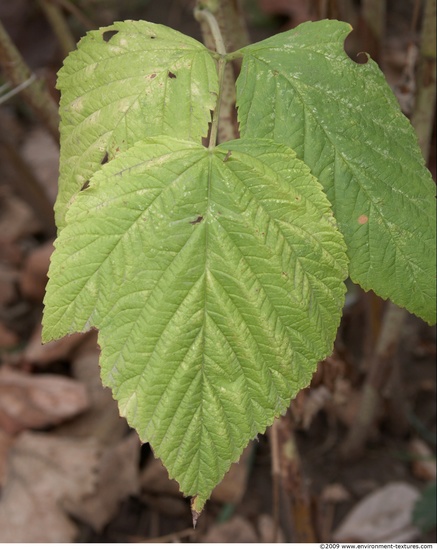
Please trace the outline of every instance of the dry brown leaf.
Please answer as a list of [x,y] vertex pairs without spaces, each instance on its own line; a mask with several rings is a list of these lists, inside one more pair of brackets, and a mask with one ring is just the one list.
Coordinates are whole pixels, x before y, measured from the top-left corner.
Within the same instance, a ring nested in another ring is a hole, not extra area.
[[19,343],[19,336],[15,332],[10,329],[0,320],[0,349],[8,349],[16,347]]
[[11,435],[0,429],[0,488],[2,487],[5,481],[6,475],[6,467],[9,450],[13,444],[14,439]]
[[375,491],[357,504],[346,517],[334,533],[332,538],[337,542],[387,543],[396,542],[413,542],[420,532],[413,526],[411,521],[413,507],[420,494],[416,488],[404,482],[393,482]]
[[319,411],[321,411],[332,398],[331,392],[324,386],[320,386],[316,388],[310,388],[307,393],[303,406],[302,417],[302,427],[305,431],[309,429],[313,420]]
[[35,329],[24,351],[24,360],[37,365],[46,365],[52,362],[69,358],[72,351],[76,348],[85,340],[89,337],[89,333],[75,333],[54,341],[49,342],[46,344],[41,344],[41,335],[42,329],[41,324],[38,324]]
[[88,409],[81,415],[61,425],[56,429],[56,433],[63,435],[78,437],[86,437],[93,436],[104,445],[113,445],[119,442],[128,431],[128,426],[125,419],[120,417],[117,402],[113,399],[110,389],[103,387],[100,376],[99,357],[99,352],[96,348],[96,343],[89,349],[88,340],[84,343],[86,348],[83,353],[77,352],[77,356],[73,361],[71,367],[74,379],[81,382],[86,388],[90,403]]
[[0,538],[2,543],[11,542],[33,543],[40,542],[73,542],[77,534],[77,527],[64,511],[74,504],[78,503],[87,495],[93,492],[96,484],[96,473],[99,456],[97,444],[92,440],[78,440],[25,432],[18,437],[10,452],[5,485],[0,498]]
[[204,543],[255,543],[259,542],[258,537],[252,525],[245,519],[239,516],[235,516],[227,522],[213,526],[201,540]]
[[347,370],[347,366],[343,359],[334,351],[328,358],[318,363],[317,370],[314,374],[311,384],[311,388],[315,388],[321,385],[325,386],[332,394],[335,390],[338,381],[344,379]]
[[361,403],[362,395],[360,391],[350,388],[347,400],[343,401],[336,399],[334,407],[336,417],[346,426],[349,427],[353,425],[357,417],[358,413]]
[[169,517],[178,518],[182,517],[191,518],[191,514],[189,505],[180,492],[179,496],[173,496],[161,494],[143,494],[141,496],[141,501],[156,513],[162,514]]
[[50,257],[54,249],[52,242],[48,242],[43,245],[33,250],[26,259],[19,280],[19,284],[22,295],[26,298],[37,302],[41,302],[44,296],[47,279],[47,273],[50,261]]
[[[23,259],[23,249],[19,242],[15,242],[6,240],[0,235],[0,261],[5,263],[12,267],[20,267],[22,263]],[[1,203],[1,196],[0,198],[0,205]]]
[[103,453],[98,469],[98,477],[94,492],[82,500],[74,502],[66,508],[70,513],[93,527],[97,531],[102,529],[116,513],[119,505],[126,497],[139,493],[139,454],[141,445],[137,433],[132,433],[115,446],[107,448]]
[[285,539],[281,529],[279,527],[275,535],[275,523],[273,517],[269,515],[265,514],[261,514],[258,518],[258,531],[260,535],[260,543],[284,543]]
[[0,426],[10,434],[15,434],[27,428],[39,428],[57,424],[84,411],[88,406],[88,400],[84,386],[80,382],[57,375],[34,375],[12,370],[3,366],[0,370]]
[[49,199],[54,203],[56,198],[59,169],[59,146],[54,141],[50,134],[40,127],[38,127],[28,133],[22,148],[22,153],[24,158],[32,169],[36,177],[44,189]]
[[167,471],[160,460],[153,457],[151,457],[148,461],[140,476],[140,485],[142,490],[146,493],[164,494],[176,496],[180,495],[179,484],[174,480],[169,478]]
[[0,201],[2,207],[0,211],[0,244],[7,243],[13,243],[19,239],[33,234],[42,229],[30,207],[23,201],[14,195],[6,188],[2,188],[0,192]]
[[332,397],[334,406],[341,406],[347,403],[353,397],[352,393],[353,391],[350,380],[345,379],[340,377],[334,382],[334,387],[332,391]]
[[247,485],[249,464],[253,453],[254,443],[251,441],[243,452],[238,462],[233,464],[220,483],[213,491],[211,495],[211,500],[226,503],[238,504],[241,501],[245,493]]
[[17,293],[16,286],[18,278],[18,272],[14,269],[0,263],[0,306],[4,306],[9,304],[15,301],[17,297]]
[[350,384],[345,378],[347,366],[343,359],[334,351],[332,355],[325,360],[318,363],[317,371],[315,372],[311,382],[311,386],[301,391],[291,403],[291,409],[295,426],[299,429],[308,430],[313,420],[319,411],[324,409],[330,413],[335,413],[335,408],[337,404],[344,405],[348,399],[349,391],[345,392],[345,389],[350,389]]

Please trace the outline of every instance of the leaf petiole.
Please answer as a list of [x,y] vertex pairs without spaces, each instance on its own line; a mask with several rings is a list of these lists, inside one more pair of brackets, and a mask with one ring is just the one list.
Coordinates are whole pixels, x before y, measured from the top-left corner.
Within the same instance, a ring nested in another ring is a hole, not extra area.
[[196,8],[194,12],[195,17],[199,22],[202,21],[206,22],[209,27],[213,37],[217,53],[219,54],[218,65],[218,77],[219,85],[216,106],[214,110],[209,138],[208,150],[214,149],[217,143],[217,138],[219,121],[221,97],[226,64],[227,62],[226,55],[226,50],[221,32],[217,21],[214,15],[209,10]]

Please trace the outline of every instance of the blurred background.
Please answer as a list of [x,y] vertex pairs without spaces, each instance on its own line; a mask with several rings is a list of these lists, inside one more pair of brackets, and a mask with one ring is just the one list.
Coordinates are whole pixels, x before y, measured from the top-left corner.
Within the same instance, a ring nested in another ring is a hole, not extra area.
[[[193,532],[190,506],[147,445],[142,445],[121,417],[109,391],[100,386],[96,334],[78,334],[41,346],[42,302],[55,231],[52,209],[56,197],[59,155],[56,74],[67,54],[87,31],[125,19],[142,19],[167,25],[202,41],[201,29],[193,16],[194,0],[0,0],[0,542],[435,542],[436,417],[435,328],[350,284],[343,316],[333,355],[320,364],[310,387],[302,391],[292,403],[288,414],[250,445],[213,494]],[[344,48],[357,63],[365,60],[358,52],[368,52],[379,63],[405,114],[411,118],[435,180],[435,0],[301,0],[246,0],[220,3],[235,12],[244,34],[228,37],[230,42],[248,34],[253,43],[306,21],[327,18],[349,21],[354,29]]]

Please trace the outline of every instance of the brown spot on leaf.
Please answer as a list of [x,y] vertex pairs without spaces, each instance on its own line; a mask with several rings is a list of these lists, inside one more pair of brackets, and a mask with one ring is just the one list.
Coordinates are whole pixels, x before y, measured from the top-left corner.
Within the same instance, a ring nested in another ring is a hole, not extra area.
[[149,79],[153,79],[157,76],[156,73],[153,73],[149,75],[148,76]]
[[101,162],[101,165],[103,165],[107,163],[109,159],[109,157],[108,152],[105,152],[105,154]]
[[178,77],[175,76],[177,75],[175,74],[170,71],[168,72],[168,76],[170,79],[174,79]]
[[188,222],[192,225],[198,224],[199,223],[203,220],[203,216],[201,216],[199,215],[196,219],[196,220]]
[[358,223],[361,225],[363,225],[367,223],[368,221],[368,216],[367,216],[363,214],[358,217]]
[[109,42],[113,36],[115,36],[120,31],[116,30],[109,30],[104,32],[103,31],[102,37],[105,42]]

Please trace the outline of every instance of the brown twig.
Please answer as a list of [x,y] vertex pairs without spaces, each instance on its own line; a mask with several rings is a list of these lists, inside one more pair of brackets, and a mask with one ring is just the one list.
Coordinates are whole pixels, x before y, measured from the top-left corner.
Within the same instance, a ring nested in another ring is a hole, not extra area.
[[[37,78],[27,86],[22,89],[20,93],[30,107],[49,131],[56,142],[59,142],[59,118],[57,106],[47,89],[45,82],[41,78]],[[28,81],[32,78],[32,73],[13,43],[0,21],[0,65],[7,79],[13,87],[17,87]]]
[[371,430],[375,422],[381,407],[383,392],[389,382],[393,372],[394,359],[404,322],[408,312],[392,303],[388,303],[376,347],[370,361],[370,366],[363,389],[361,401],[357,416],[343,444],[341,451],[343,458],[347,460],[358,458],[363,452]]
[[90,30],[94,29],[98,27],[98,25],[85,15],[78,7],[68,0],[53,0],[57,5],[61,7],[75,17],[83,26],[86,30]]
[[278,431],[278,424],[276,420],[269,430],[271,454],[271,465],[273,489],[272,493],[273,501],[273,508],[272,512],[273,518],[273,542],[277,542],[278,540],[280,521],[280,484],[281,474],[279,454]]
[[[310,496],[306,485],[305,478],[290,416],[289,414],[276,419],[271,429],[270,436],[272,451],[274,473],[280,480],[284,506],[282,511],[289,509],[287,525],[292,524],[292,539],[288,542],[303,543],[317,542],[313,520]],[[287,538],[290,538],[290,534],[286,533]]]
[[60,7],[50,0],[39,0],[39,4],[47,19],[61,47],[64,57],[66,57],[70,52],[74,50],[76,46],[76,42],[67,23]]
[[411,121],[416,131],[423,156],[427,161],[429,154],[432,132],[435,121],[436,87],[436,0],[426,0],[423,18],[423,24],[421,37],[420,58],[416,81],[417,89],[415,105]]
[[355,4],[352,0],[332,0],[331,5],[331,18],[336,18],[348,22],[355,28],[357,23],[358,16],[358,12],[357,8]]
[[[219,2],[212,0],[197,0],[196,6],[196,10],[208,10],[214,17],[218,24],[226,52],[232,52],[237,50],[249,43],[249,37],[242,10],[239,3],[234,0],[223,0]],[[236,65],[234,69],[232,63],[227,63],[224,73],[221,94],[220,119],[218,133],[218,142],[224,142],[238,137],[238,129],[235,105],[236,100],[235,91],[235,72],[240,68]],[[200,21],[202,35],[205,46],[212,50],[216,49],[215,40],[210,27],[205,19]]]
[[364,25],[363,31],[364,45],[366,50],[376,62],[380,60],[381,48],[385,32],[386,0],[363,0],[362,5],[362,17]]

